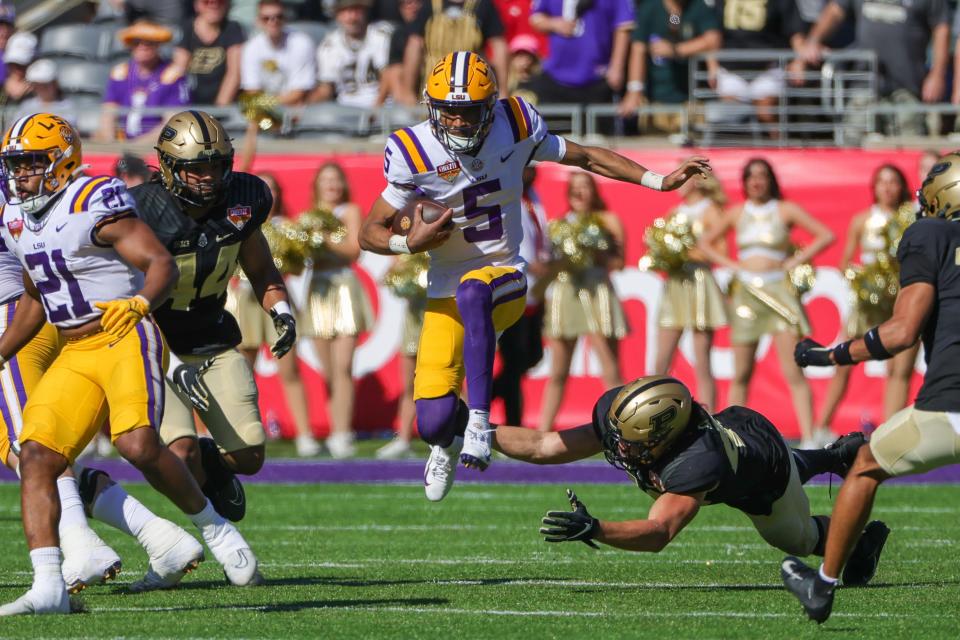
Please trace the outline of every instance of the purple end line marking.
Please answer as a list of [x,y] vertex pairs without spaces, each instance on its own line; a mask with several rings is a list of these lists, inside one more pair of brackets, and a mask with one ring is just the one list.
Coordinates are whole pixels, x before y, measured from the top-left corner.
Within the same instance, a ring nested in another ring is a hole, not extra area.
[[[371,460],[327,461],[274,460],[267,462],[255,477],[240,476],[244,483],[403,483],[422,484],[424,460],[382,461]],[[595,461],[565,465],[545,466],[495,460],[486,473],[458,468],[457,483],[505,483],[552,484],[569,483],[632,484],[632,479],[604,462]],[[126,482],[143,482],[143,476],[125,461],[113,458],[104,460],[94,459],[81,461],[84,465],[106,471],[116,480]],[[892,480],[896,484],[927,484],[960,483],[960,464],[935,470],[927,474]],[[0,472],[0,482],[16,482],[16,476],[4,468]],[[825,484],[829,478],[825,475],[814,478],[811,484]],[[833,485],[839,485],[839,478],[834,478]]]

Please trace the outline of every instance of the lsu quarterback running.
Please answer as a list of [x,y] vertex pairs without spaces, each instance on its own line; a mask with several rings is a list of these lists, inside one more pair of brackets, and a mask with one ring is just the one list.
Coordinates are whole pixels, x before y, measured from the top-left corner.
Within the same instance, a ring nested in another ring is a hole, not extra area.
[[[38,382],[24,408],[20,445],[21,496],[23,525],[34,570],[33,587],[22,597],[0,608],[0,615],[70,612],[66,587],[62,575],[57,524],[61,509],[55,481],[75,459],[108,416],[112,441],[120,453],[192,520],[233,584],[251,584],[258,579],[256,559],[240,533],[213,510],[182,461],[161,444],[157,432],[163,409],[163,372],[167,354],[163,337],[149,313],[151,308],[166,299],[178,275],[174,260],[140,219],[123,183],[110,177],[84,178],[79,135],[66,121],[52,114],[35,114],[18,119],[0,142],[0,182],[7,202],[0,216],[0,237],[24,268],[25,294],[0,340],[0,364],[11,360],[47,322],[56,326],[65,344]],[[202,548],[181,567],[180,575],[201,561]],[[147,574],[159,586],[164,586],[161,576]]]
[[[429,252],[428,300],[417,358],[414,393],[420,436],[432,446],[424,477],[427,499],[441,500],[453,485],[457,454],[465,466],[485,469],[490,462],[492,434],[489,419],[496,334],[510,327],[524,311],[526,289],[525,264],[519,253],[522,231],[520,208],[523,168],[531,161],[551,161],[582,168],[599,175],[660,190],[674,190],[693,176],[709,174],[711,168],[704,157],[692,157],[667,176],[659,175],[608,149],[580,145],[550,133],[537,111],[520,97],[498,100],[497,80],[489,64],[476,53],[461,51],[443,56],[428,75],[423,95],[429,111],[428,120],[391,134],[385,147],[384,168],[387,185],[367,216],[359,236],[362,249],[382,254]],[[418,212],[406,237],[391,233],[391,223],[400,210],[417,199],[435,200],[448,208],[436,221],[427,224]],[[468,405],[458,399],[465,376]]]

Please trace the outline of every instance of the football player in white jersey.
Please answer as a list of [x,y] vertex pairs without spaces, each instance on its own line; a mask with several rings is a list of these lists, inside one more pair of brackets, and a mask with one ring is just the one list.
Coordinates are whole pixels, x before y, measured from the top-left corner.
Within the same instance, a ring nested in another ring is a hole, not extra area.
[[[173,581],[182,577],[182,568],[202,550],[196,541],[173,523],[158,517],[101,471],[73,466],[57,479],[57,490],[61,505],[58,530],[63,558],[61,571],[69,593],[75,593],[90,585],[114,578],[121,568],[121,558],[89,527],[83,503],[90,503],[93,516],[137,538],[150,556],[150,565]],[[0,370],[0,419],[4,428],[0,433],[0,461],[19,475],[19,437],[23,424],[23,411],[38,382],[62,349],[62,341],[55,326],[45,322],[38,334]],[[23,268],[17,258],[0,242],[0,333],[4,332],[12,319],[19,299],[23,293]]]
[[[52,114],[34,114],[17,120],[0,142],[0,184],[7,202],[0,214],[0,238],[23,266],[25,291],[13,319],[0,339],[0,365],[10,360],[47,321],[56,326],[66,344],[40,379],[24,408],[20,445],[22,519],[34,571],[34,585],[24,596],[0,608],[0,615],[70,612],[61,566],[57,523],[61,509],[55,483],[109,416],[112,440],[120,453],[192,520],[233,584],[251,584],[258,579],[256,559],[240,533],[214,511],[182,461],[160,444],[158,430],[163,408],[163,372],[167,354],[163,338],[148,311],[167,297],[178,274],[172,257],[138,216],[122,182],[110,177],[83,178],[79,135],[66,121]],[[194,568],[202,557],[202,548],[180,572]]]
[[[381,254],[429,252],[428,298],[415,375],[415,394],[419,433],[433,448],[424,474],[427,499],[441,500],[452,486],[457,454],[466,466],[486,469],[492,452],[489,413],[496,334],[513,324],[524,310],[526,287],[523,259],[519,255],[522,227],[520,212],[523,169],[531,160],[560,162],[608,177],[660,190],[673,190],[695,175],[710,173],[706,158],[692,157],[667,176],[656,174],[608,149],[580,145],[550,133],[536,110],[519,97],[498,100],[497,80],[484,58],[471,52],[452,52],[438,62],[428,77],[424,93],[430,119],[392,134],[386,144],[384,169],[387,185],[365,220],[360,237],[361,248]],[[392,234],[391,224],[398,211],[419,198],[437,201],[449,207],[438,220],[427,224],[418,213],[407,236]],[[465,375],[469,406],[458,399]]]

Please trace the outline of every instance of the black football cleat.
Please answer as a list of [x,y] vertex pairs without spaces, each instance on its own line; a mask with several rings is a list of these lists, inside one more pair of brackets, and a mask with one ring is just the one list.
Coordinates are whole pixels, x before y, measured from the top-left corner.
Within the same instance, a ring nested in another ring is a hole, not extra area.
[[854,432],[849,434],[844,435],[825,447],[827,449],[836,453],[836,461],[830,471],[842,478],[845,478],[854,461],[859,450],[866,443],[866,439],[863,433],[859,432]]
[[876,520],[867,524],[842,573],[842,584],[846,587],[864,586],[874,577],[884,545],[890,533],[890,529],[882,521]]
[[781,577],[785,586],[801,603],[808,617],[820,624],[827,620],[831,613],[836,585],[827,582],[820,578],[818,571],[808,566],[796,557],[786,556],[781,565]]
[[198,442],[201,455],[201,463],[207,478],[206,482],[201,488],[203,493],[210,501],[215,511],[223,517],[233,522],[238,522],[245,516],[246,504],[245,492],[242,484],[236,476],[226,465],[214,440],[210,438],[199,438]]

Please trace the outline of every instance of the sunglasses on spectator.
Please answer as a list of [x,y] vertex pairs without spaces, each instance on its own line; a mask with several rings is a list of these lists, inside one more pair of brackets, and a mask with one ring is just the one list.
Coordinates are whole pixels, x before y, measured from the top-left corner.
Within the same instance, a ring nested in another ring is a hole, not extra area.
[[284,17],[283,13],[282,12],[278,13],[263,14],[259,15],[259,19],[264,22],[279,22],[283,21]]
[[135,48],[141,45],[155,47],[160,46],[157,42],[141,39],[132,39],[128,41],[128,46],[131,48]]

